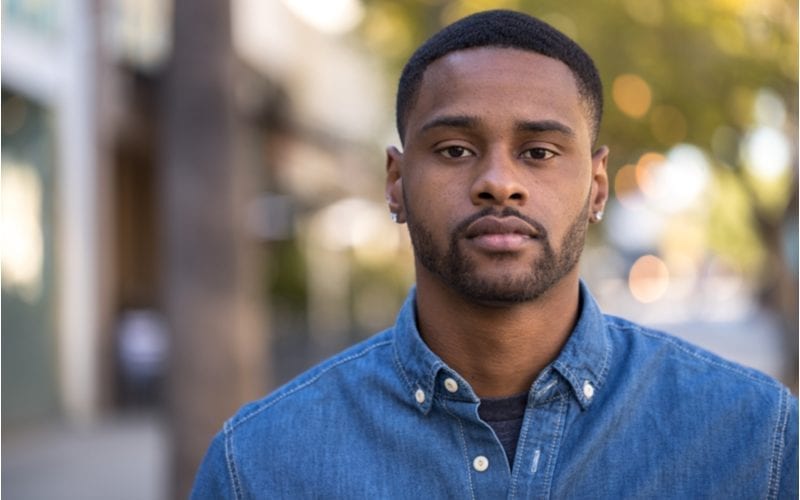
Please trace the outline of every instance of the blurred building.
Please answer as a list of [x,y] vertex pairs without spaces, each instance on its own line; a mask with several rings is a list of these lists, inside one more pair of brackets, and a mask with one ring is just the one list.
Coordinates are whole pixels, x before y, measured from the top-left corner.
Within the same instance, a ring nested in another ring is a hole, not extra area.
[[101,325],[108,320],[104,277],[107,258],[102,251],[107,207],[101,195],[106,177],[98,166],[99,153],[96,94],[98,74],[94,43],[95,17],[87,2],[41,2],[3,1],[2,87],[3,271],[3,422],[26,421],[63,412],[78,420],[86,419],[97,409],[99,400]]
[[[194,3],[195,22],[181,24],[172,13],[190,4],[149,1],[45,1],[3,0],[2,106],[3,254],[2,303],[3,431],[8,432],[62,419],[85,428],[121,411],[143,407],[166,410],[176,432],[170,437],[180,463],[178,491],[182,492],[212,434],[236,407],[338,348],[390,323],[409,281],[410,260],[399,229],[391,223],[382,202],[383,138],[391,136],[390,101],[376,59],[343,33],[361,20],[358,2],[334,5],[344,16],[298,10],[294,2],[240,0],[229,7],[219,2]],[[219,165],[185,165],[187,158],[208,144]],[[180,81],[210,63],[220,76]],[[182,97],[207,90],[212,97],[185,107]],[[184,133],[194,122],[213,123],[214,129],[193,128],[197,136]],[[250,366],[246,387],[229,390],[243,383],[242,366]],[[182,441],[181,428],[190,429],[192,444]]]

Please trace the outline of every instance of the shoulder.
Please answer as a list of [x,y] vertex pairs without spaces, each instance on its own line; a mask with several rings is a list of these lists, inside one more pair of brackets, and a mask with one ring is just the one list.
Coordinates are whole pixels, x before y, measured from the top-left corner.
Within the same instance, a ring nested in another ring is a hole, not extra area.
[[716,382],[727,382],[726,384],[740,387],[745,386],[775,394],[785,389],[778,381],[759,371],[729,360],[666,332],[646,327],[616,316],[606,315],[605,319],[608,331],[614,348],[621,350],[622,357],[642,363],[649,368],[678,369],[692,370],[693,376],[705,379],[711,378]]
[[785,435],[794,431],[792,422],[797,422],[798,399],[781,383],[761,372],[726,359],[667,333],[642,326],[618,317],[606,316],[607,331],[610,337],[614,361],[609,380],[610,386],[628,395],[637,394],[641,402],[668,413],[677,421],[693,426],[726,422],[728,426],[734,426],[743,433],[763,433],[764,438],[776,444]]
[[642,326],[621,318],[606,316],[606,324],[612,347],[614,361],[609,380],[610,386],[629,394],[638,394],[657,407],[683,417],[687,423],[695,419],[733,419],[741,429],[765,428],[771,426],[775,435],[783,433],[789,420],[796,420],[798,408],[797,398],[784,386],[773,378],[754,369],[726,359],[667,333]]
[[225,423],[224,432],[229,433],[249,424],[251,420],[263,418],[268,414],[278,411],[291,410],[293,406],[312,404],[316,399],[327,399],[346,391],[348,385],[364,379],[365,374],[385,370],[388,362],[391,358],[392,330],[388,329],[353,346],[311,368],[275,390],[264,398],[246,404],[232,417]]
[[674,336],[612,316],[605,316],[606,327],[612,346],[614,362],[608,380],[614,406],[620,411],[636,408],[645,415],[656,415],[660,426],[666,430],[668,443],[678,443],[688,435],[694,443],[702,443],[704,456],[726,457],[730,469],[735,457],[740,457],[744,472],[754,461],[766,467],[768,497],[774,497],[780,492],[797,491],[798,399],[781,383],[758,371],[728,360]]
[[329,454],[346,449],[359,436],[358,429],[364,428],[364,418],[374,412],[369,402],[376,400],[376,393],[391,394],[394,389],[392,381],[396,380],[392,344],[393,334],[391,328],[353,346],[303,373],[262,399],[246,404],[229,419],[214,439],[199,470],[195,484],[195,498],[241,498],[242,492],[265,491],[303,491],[308,478],[303,475],[304,467],[297,467],[298,462],[324,464]]

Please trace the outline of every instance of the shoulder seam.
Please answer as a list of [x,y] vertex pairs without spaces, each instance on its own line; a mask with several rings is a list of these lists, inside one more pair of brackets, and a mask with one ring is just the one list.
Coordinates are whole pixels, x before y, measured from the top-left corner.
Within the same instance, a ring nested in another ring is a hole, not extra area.
[[664,333],[644,328],[634,324],[621,324],[615,322],[610,322],[613,327],[622,330],[633,331],[657,340],[660,340],[669,344],[673,347],[694,358],[714,366],[747,378],[761,385],[780,390],[780,386],[765,375],[758,377],[746,370],[739,368],[735,363],[722,359],[715,359],[706,355],[702,352],[694,349],[691,349],[684,345],[676,338]]
[[386,345],[390,344],[394,341],[390,339],[376,343],[337,361],[322,369],[310,379],[278,395],[272,399],[263,403],[249,413],[238,419],[231,419],[226,426],[231,431],[248,420],[295,393],[313,384],[329,371],[343,364],[361,357],[373,350]]
[[780,398],[778,418],[775,427],[772,439],[772,457],[770,464],[767,498],[778,498],[779,493],[778,490],[780,480],[779,476],[781,471],[780,462],[783,451],[785,429],[788,421],[788,403],[787,392],[785,389],[780,391]]
[[231,427],[227,421],[224,426],[224,444],[226,464],[233,488],[234,497],[237,499],[242,498],[241,491],[241,486],[235,464],[232,438],[230,433]]

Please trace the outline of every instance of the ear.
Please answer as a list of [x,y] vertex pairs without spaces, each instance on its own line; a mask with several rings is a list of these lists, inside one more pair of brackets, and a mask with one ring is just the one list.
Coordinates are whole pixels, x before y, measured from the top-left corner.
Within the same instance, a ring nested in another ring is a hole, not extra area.
[[387,156],[386,163],[386,173],[385,196],[391,213],[396,214],[396,222],[401,223],[406,222],[406,214],[404,204],[402,178],[402,167],[403,155],[395,146],[391,146],[386,149]]
[[597,222],[600,220],[609,196],[609,182],[607,170],[607,163],[609,154],[609,150],[607,146],[601,146],[592,154],[592,180],[590,198],[590,221]]

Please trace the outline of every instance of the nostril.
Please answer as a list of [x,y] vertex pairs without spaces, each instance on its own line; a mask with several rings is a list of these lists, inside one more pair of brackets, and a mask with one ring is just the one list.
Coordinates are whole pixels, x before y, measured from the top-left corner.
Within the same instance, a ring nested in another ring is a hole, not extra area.
[[489,193],[484,191],[484,192],[479,193],[478,198],[484,200],[492,200],[495,198]]
[[522,200],[523,197],[521,193],[513,193],[510,197],[510,199],[515,200]]

